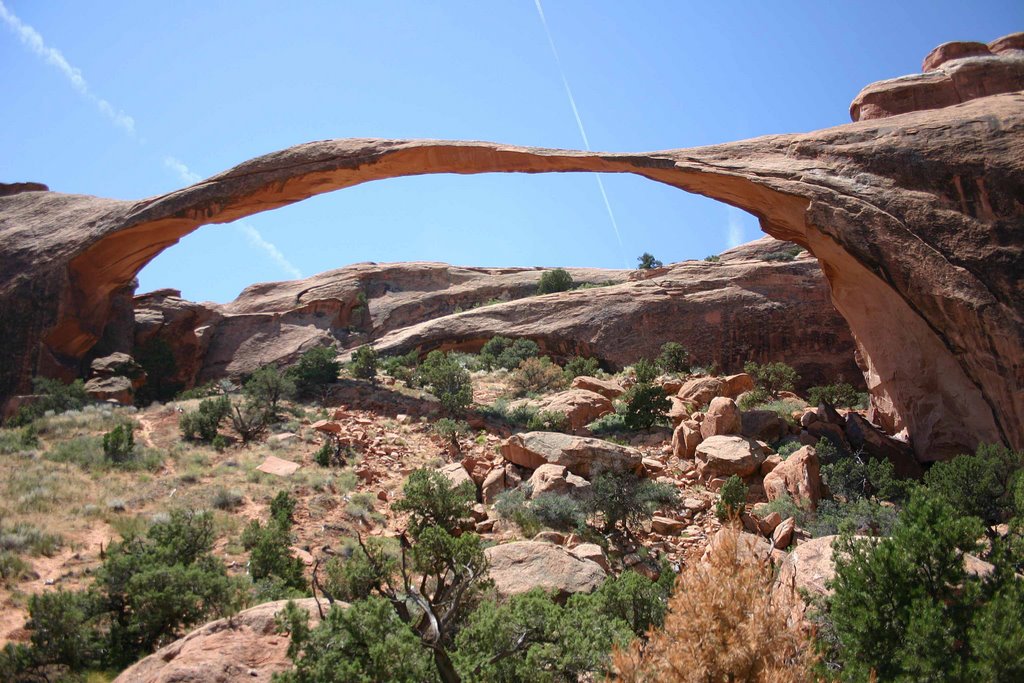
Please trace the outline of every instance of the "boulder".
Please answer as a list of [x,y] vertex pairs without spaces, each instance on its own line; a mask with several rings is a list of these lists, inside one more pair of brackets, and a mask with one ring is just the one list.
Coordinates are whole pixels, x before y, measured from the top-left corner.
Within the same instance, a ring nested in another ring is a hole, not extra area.
[[557,393],[532,403],[539,411],[559,413],[566,416],[569,428],[574,431],[582,429],[588,424],[604,415],[614,412],[614,408],[610,400],[601,394],[583,389],[572,389]]
[[804,446],[785,459],[764,476],[763,485],[765,494],[770,502],[788,494],[797,505],[814,511],[821,497],[820,463],[814,448],[810,446]]
[[746,437],[770,443],[774,443],[780,440],[789,433],[789,425],[777,412],[769,410],[751,410],[743,412],[741,417],[742,425],[740,433]]
[[582,558],[561,547],[543,542],[521,541],[489,547],[484,551],[490,567],[490,577],[494,582],[496,592],[503,597],[524,593],[535,588],[553,591],[561,600],[574,593],[590,593],[602,584],[606,577],[606,571],[596,562]]
[[748,373],[740,373],[721,378],[723,385],[721,395],[735,400],[741,395],[746,392],[751,391],[756,387],[753,379]]
[[103,357],[94,359],[90,365],[90,372],[92,377],[110,377],[121,376],[131,380],[133,389],[138,389],[145,384],[146,374],[142,366],[137,363],[132,356],[121,352],[116,352]]
[[793,534],[795,530],[795,519],[792,517],[788,517],[777,526],[772,533],[772,543],[774,548],[784,550],[788,548],[792,542]]
[[683,421],[687,419],[692,411],[692,404],[686,402],[674,395],[668,397],[671,404],[667,416],[675,428]]
[[772,454],[765,458],[760,467],[760,473],[763,478],[772,471],[783,461],[781,456],[777,454]]
[[871,458],[888,460],[893,463],[895,475],[904,478],[920,478],[924,472],[914,456],[913,450],[909,445],[886,435],[856,412],[850,411],[845,417],[845,435],[853,449],[861,449]]
[[572,380],[571,388],[585,390],[597,393],[608,399],[615,399],[624,393],[622,386],[616,382],[611,380],[605,380],[588,376],[578,376]]
[[757,471],[765,456],[763,449],[753,440],[738,436],[712,436],[702,441],[695,449],[695,457],[700,477],[706,481],[719,477],[728,477],[734,474],[745,477]]
[[832,543],[838,536],[831,535],[812,539],[795,547],[781,565],[776,583],[777,588],[795,591],[800,594],[806,594],[812,597],[832,594],[827,584],[834,578],[834,567],[832,559]]
[[501,455],[509,462],[531,469],[536,469],[544,464],[556,464],[564,467],[574,474],[588,478],[597,472],[606,470],[639,472],[642,466],[643,454],[636,449],[593,438],[579,437],[553,432],[529,432],[512,435],[501,444]]
[[733,399],[725,397],[716,397],[710,402],[704,419],[700,425],[701,434],[704,439],[715,436],[739,434],[742,428],[740,411]]
[[132,382],[129,378],[121,376],[111,376],[109,377],[98,377],[91,379],[85,383],[84,388],[85,392],[94,399],[102,401],[114,401],[121,404],[128,405],[132,404],[134,400],[134,388]]
[[574,493],[581,489],[588,487],[591,484],[581,477],[573,474],[561,465],[543,464],[535,470],[529,480],[531,488],[531,498],[536,498],[545,494],[551,494],[566,495]]
[[655,515],[651,520],[651,530],[656,533],[664,535],[675,535],[682,531],[686,523],[667,517]]
[[677,395],[681,400],[691,403],[698,408],[702,407],[708,404],[716,397],[722,395],[724,384],[721,379],[713,377],[699,377],[686,381],[680,389]]
[[703,439],[699,423],[687,420],[679,424],[673,433],[672,440],[672,450],[674,455],[679,458],[693,458],[697,447]]
[[601,566],[606,572],[610,571],[609,563],[603,549],[599,545],[592,543],[582,543],[570,549],[570,553],[581,559],[594,562]]
[[[270,683],[273,674],[290,670],[294,664],[287,654],[289,639],[276,631],[275,616],[288,604],[287,599],[263,604],[240,612],[229,619],[220,619],[204,625],[130,666],[115,679],[115,683],[207,683],[213,681],[220,683]],[[302,598],[294,602],[309,615],[311,627],[319,623],[319,613],[314,598]],[[342,603],[335,603],[338,608],[347,607]],[[321,602],[325,610],[328,606],[325,600]]]
[[514,465],[509,463],[502,467],[495,467],[486,476],[481,486],[481,501],[485,504],[493,504],[500,493],[518,487],[522,480]]
[[475,491],[475,485],[469,474],[461,463],[450,463],[441,468],[441,473],[450,481],[452,486],[459,486],[465,483],[472,484]]

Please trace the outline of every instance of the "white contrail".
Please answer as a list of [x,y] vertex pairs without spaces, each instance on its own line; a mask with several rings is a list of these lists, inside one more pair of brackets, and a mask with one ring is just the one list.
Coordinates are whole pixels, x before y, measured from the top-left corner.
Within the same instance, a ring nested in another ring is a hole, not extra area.
[[728,217],[727,240],[729,248],[738,246],[744,242],[743,212],[736,207],[728,206]]
[[60,51],[47,45],[38,31],[23,22],[0,1],[0,17],[29,49],[63,74],[76,91],[96,106],[104,116],[131,135],[135,135],[135,123],[132,117],[117,109],[106,100],[92,92],[79,69],[71,65]]
[[[295,279],[300,279],[302,275],[301,271],[293,264],[287,258],[276,245],[265,239],[258,229],[248,223],[236,222],[233,227],[245,236],[250,246],[262,250],[287,273]],[[164,165],[169,169],[175,172],[181,180],[189,184],[194,184],[202,180],[201,176],[193,171],[183,162],[175,157],[167,156],[164,160]]]
[[[589,140],[573,94],[568,81],[542,7],[541,0],[534,0],[536,8],[557,66],[562,82],[586,150],[591,151]],[[616,218],[613,212],[600,174],[595,173],[594,176],[596,180],[619,246],[620,256],[625,267],[627,267],[624,252],[624,248]]]

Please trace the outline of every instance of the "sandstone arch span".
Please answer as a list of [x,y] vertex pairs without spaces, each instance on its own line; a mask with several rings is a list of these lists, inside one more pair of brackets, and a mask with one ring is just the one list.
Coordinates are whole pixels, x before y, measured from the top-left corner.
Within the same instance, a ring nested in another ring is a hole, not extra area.
[[313,142],[263,156],[176,192],[136,202],[32,191],[0,197],[0,312],[10,333],[3,340],[0,395],[23,389],[32,372],[55,375],[71,373],[117,318],[135,274],[158,253],[202,225],[225,222],[368,181],[423,173],[548,172],[627,172],[726,202],[756,215],[765,233],[801,244],[819,259],[838,311],[847,319],[861,351],[862,364],[879,418],[892,430],[908,429],[920,460],[930,460],[973,448],[977,441],[1003,441],[1024,448],[1024,292],[1021,287],[1024,180],[1024,92],[986,97],[955,106],[851,124],[807,134],[772,136],[708,147],[637,154],[610,154],[518,147],[481,142],[352,139]]

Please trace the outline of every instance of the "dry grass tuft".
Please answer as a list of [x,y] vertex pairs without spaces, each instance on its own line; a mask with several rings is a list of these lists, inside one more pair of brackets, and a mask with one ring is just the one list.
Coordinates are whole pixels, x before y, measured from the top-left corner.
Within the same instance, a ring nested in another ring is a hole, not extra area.
[[614,666],[621,680],[633,683],[687,683],[729,681],[754,681],[766,683],[795,683],[814,680],[810,669],[814,662],[811,641],[799,624],[789,624],[793,601],[799,598],[772,591],[773,573],[769,563],[757,560],[738,548],[738,532],[723,533],[706,562],[690,565],[679,578],[663,629],[652,632],[646,646],[636,641],[628,648],[614,652]]

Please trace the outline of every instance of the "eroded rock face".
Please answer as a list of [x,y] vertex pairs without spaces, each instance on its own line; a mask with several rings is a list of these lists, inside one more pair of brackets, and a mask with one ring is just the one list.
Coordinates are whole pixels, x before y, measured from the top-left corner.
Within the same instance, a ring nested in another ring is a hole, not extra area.
[[574,474],[584,477],[590,477],[602,471],[640,471],[643,455],[637,449],[594,438],[578,437],[556,432],[543,432],[536,431],[512,435],[500,446],[504,460],[529,469],[536,469],[546,464],[560,465]]
[[[1024,266],[1024,207],[1024,93],[995,94],[985,85],[971,91],[978,96],[961,104],[862,121],[808,134],[773,136],[707,147],[642,154],[612,154],[515,147],[481,142],[342,140],[314,142],[270,154],[178,191],[136,202],[28,190],[0,198],[0,314],[7,332],[0,342],[0,395],[26,390],[32,373],[69,378],[76,375],[112,320],[115,302],[143,266],[164,249],[201,225],[231,221],[325,192],[377,179],[427,173],[540,172],[627,172],[724,201],[757,215],[765,233],[804,246],[821,264],[834,304],[852,328],[877,418],[890,433],[907,428],[918,460],[934,460],[973,449],[979,441],[1003,441],[1024,449],[1024,298],[1019,285]],[[637,282],[671,303],[686,293],[656,278]],[[797,332],[764,324],[764,335],[783,349]],[[601,304],[630,299],[636,292],[601,292]],[[1016,57],[1011,48],[993,57],[971,57],[942,64],[940,72],[955,62]],[[525,329],[536,325],[538,316],[518,318],[524,310],[508,310]],[[710,320],[721,314],[721,305],[706,310]],[[660,310],[670,317],[681,313],[670,305]],[[653,320],[631,320],[632,330]]]

